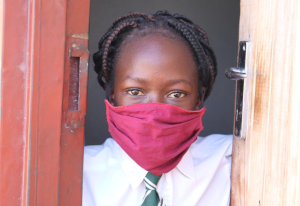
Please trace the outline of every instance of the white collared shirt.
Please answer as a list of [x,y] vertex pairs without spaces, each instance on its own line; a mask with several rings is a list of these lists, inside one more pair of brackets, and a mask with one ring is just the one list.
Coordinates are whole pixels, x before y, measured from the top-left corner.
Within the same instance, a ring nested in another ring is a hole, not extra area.
[[[205,137],[199,137],[191,146],[178,165],[171,171],[163,175],[158,183],[157,188],[158,193],[164,200],[167,206],[228,206],[230,201],[230,177],[232,144],[232,135],[222,135],[216,134]],[[82,206],[140,206],[144,195],[146,191],[143,180],[147,172],[133,161],[113,139],[109,138],[103,145],[86,146],[84,152],[83,192],[83,199]]]

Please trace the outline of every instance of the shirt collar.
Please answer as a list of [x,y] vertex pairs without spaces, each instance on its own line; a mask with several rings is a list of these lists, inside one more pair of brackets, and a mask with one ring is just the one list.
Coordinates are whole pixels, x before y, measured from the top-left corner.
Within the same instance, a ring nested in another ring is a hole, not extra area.
[[121,154],[122,162],[121,160],[122,167],[131,185],[132,189],[134,189],[138,187],[142,182],[147,173],[147,171],[141,167],[131,158],[128,155],[125,151],[121,149]]
[[[128,155],[122,148],[121,150],[121,156],[122,162],[121,160],[122,167],[131,185],[132,189],[134,189],[138,187],[142,182],[148,171],[147,171],[141,167],[131,158]],[[190,152],[188,150],[183,157],[177,166],[176,166],[181,173],[189,178],[193,180],[195,180],[195,172],[194,168],[193,159]]]
[[188,177],[193,180],[195,180],[195,172],[193,160],[192,156],[189,150],[188,150],[183,157],[177,166],[177,167],[182,174]]

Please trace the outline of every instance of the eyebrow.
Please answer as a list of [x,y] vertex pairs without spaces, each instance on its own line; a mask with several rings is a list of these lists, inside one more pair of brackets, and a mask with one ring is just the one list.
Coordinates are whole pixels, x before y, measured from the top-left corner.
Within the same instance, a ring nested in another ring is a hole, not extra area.
[[169,79],[168,84],[172,84],[183,83],[181,82],[186,83],[187,83],[192,86],[191,82],[187,81],[189,80],[183,79],[178,79],[174,80],[170,80]]
[[131,80],[136,81],[142,83],[147,83],[148,81],[147,80],[143,78],[135,77],[128,76],[124,79],[129,80]]
[[[189,80],[183,79],[176,79],[172,80],[168,80],[167,83],[169,85],[171,85],[179,83],[186,83],[192,86],[191,82],[187,81]],[[143,78],[137,77],[135,77],[127,76],[125,79],[136,81],[142,83],[147,83],[148,81],[148,80]]]

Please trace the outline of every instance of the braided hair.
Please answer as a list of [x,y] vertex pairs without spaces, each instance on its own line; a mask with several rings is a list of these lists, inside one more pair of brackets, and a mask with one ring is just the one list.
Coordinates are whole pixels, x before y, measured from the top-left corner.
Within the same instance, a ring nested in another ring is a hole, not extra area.
[[160,34],[172,38],[184,40],[192,51],[193,57],[196,63],[198,72],[198,90],[202,90],[202,86],[207,89],[202,101],[205,101],[210,94],[217,74],[217,64],[215,55],[213,50],[210,46],[206,32],[201,28],[186,17],[182,15],[176,14],[172,15],[166,11],[158,11],[155,15],[137,12],[133,12],[121,17],[114,21],[112,25],[100,40],[98,45],[99,51],[93,55],[93,60],[95,64],[95,70],[98,75],[98,82],[104,89],[108,85],[113,88],[114,80],[114,71],[115,65],[122,47],[122,45],[129,43],[134,39],[152,34]]

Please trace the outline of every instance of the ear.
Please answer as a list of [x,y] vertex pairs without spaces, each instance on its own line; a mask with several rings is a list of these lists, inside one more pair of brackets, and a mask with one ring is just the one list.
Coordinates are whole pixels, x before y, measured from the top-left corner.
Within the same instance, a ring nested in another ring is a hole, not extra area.
[[206,87],[202,87],[202,93],[203,91],[202,98],[201,102],[202,100],[202,104],[204,102],[204,98],[206,93],[207,88]]
[[201,102],[203,105],[203,100],[205,96],[206,92],[206,87],[202,87],[202,98],[200,101],[200,97],[198,93],[198,95],[196,105],[196,110],[200,110]]
[[108,101],[109,101],[112,106],[116,105],[114,104],[115,100],[114,90],[115,89],[111,88]]
[[[110,104],[114,106],[114,89],[110,87],[109,89],[110,89],[109,93],[110,92],[108,96],[108,100],[110,103]],[[108,85],[109,84],[105,83],[103,88],[104,88],[106,95],[106,99],[107,97],[107,92],[106,94],[107,91],[106,90]]]

